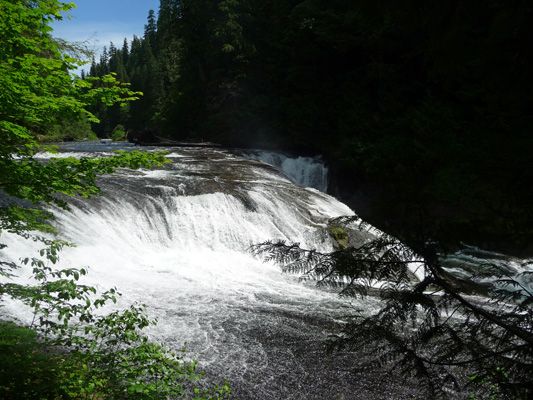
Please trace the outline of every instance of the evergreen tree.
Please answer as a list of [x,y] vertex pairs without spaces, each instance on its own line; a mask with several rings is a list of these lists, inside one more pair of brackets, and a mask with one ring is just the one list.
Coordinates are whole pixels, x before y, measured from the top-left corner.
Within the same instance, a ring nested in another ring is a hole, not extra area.
[[179,27],[179,21],[182,17],[182,0],[160,0],[160,7],[158,13],[157,25],[158,37],[161,39],[173,39],[177,38],[177,34]]
[[156,55],[159,69],[160,91],[157,101],[157,110],[154,118],[158,126],[162,127],[164,131],[171,131],[170,127],[175,125],[173,116],[173,112],[166,111],[175,109],[172,105],[178,96],[170,94],[176,92],[174,85],[180,74],[180,70],[183,51],[183,41],[179,32],[182,17],[181,0],[161,0],[157,23],[157,51]]
[[116,52],[117,50],[112,41],[110,44],[108,54],[108,58],[109,72],[116,72],[117,68],[117,61]]
[[145,26],[144,29],[144,39],[148,40],[154,45],[156,44],[157,24],[157,23],[154,10],[149,10],[149,13],[147,18],[148,22]]
[[129,46],[127,38],[124,38],[124,40],[122,50],[122,55],[123,59],[122,60],[124,65],[126,66],[128,62],[129,54]]
[[116,72],[117,74],[117,79],[118,79],[123,82],[129,82],[130,80],[128,75],[126,69],[124,62],[124,57],[122,53],[122,50],[117,50],[116,56],[114,60],[115,66],[114,70],[111,72]]
[[131,58],[137,61],[138,64],[133,67],[134,74],[131,75],[131,80],[132,86],[137,88],[145,94],[142,99],[137,103],[131,105],[130,112],[131,117],[129,123],[136,129],[152,127],[152,121],[159,91],[159,74],[157,62],[153,53],[149,37],[148,36],[143,39],[139,40],[140,47],[135,50],[139,54],[134,54],[133,45],[132,50]]
[[100,60],[99,65],[98,63],[99,69],[98,74],[100,77],[109,73],[110,71],[109,58],[109,54],[105,45],[100,56]]
[[94,77],[98,76],[97,75],[97,67],[96,62],[94,56],[92,58],[91,65],[89,73],[89,76]]

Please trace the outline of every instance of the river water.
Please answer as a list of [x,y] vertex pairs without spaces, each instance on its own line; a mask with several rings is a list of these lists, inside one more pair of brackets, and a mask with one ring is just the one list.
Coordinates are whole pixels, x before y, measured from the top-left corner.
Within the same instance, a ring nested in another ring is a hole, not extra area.
[[[151,339],[178,350],[186,343],[187,355],[199,361],[199,368],[207,372],[208,380],[228,379],[235,400],[297,399],[413,399],[416,395],[409,382],[384,370],[369,371],[364,374],[352,372],[363,355],[342,352],[327,354],[324,346],[327,336],[338,331],[342,318],[356,308],[372,312],[377,306],[374,300],[342,300],[333,292],[317,289],[313,283],[302,283],[294,276],[281,273],[278,267],[254,257],[249,250],[250,245],[276,239],[300,243],[302,247],[331,251],[335,245],[326,225],[330,218],[354,214],[348,207],[323,192],[327,186],[327,173],[316,159],[282,157],[278,167],[286,166],[286,173],[260,160],[266,156],[219,149],[171,148],[168,155],[172,162],[160,168],[133,171],[124,169],[99,181],[105,196],[88,200],[70,199],[71,211],[54,210],[61,238],[76,243],[77,247],[64,250],[61,255],[61,267],[90,267],[83,283],[97,286],[101,291],[116,286],[122,294],[118,308],[135,302],[146,304],[149,315],[158,319],[158,325],[147,332]],[[130,146],[93,143],[64,145],[60,157],[107,155],[113,150]],[[35,255],[41,246],[4,234],[1,240],[10,246],[2,252],[9,259]],[[7,301],[2,312],[25,322],[31,321],[31,312],[18,303]],[[26,271],[21,270],[19,281],[27,279]],[[41,154],[44,161],[51,155]],[[303,187],[313,183],[316,188]]]

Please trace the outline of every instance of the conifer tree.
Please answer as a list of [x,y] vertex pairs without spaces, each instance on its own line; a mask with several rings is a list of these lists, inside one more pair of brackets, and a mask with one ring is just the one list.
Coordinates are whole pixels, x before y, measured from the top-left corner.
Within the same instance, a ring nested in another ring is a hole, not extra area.
[[149,13],[147,18],[148,22],[145,26],[144,29],[144,38],[149,40],[151,42],[152,46],[156,47],[157,22],[156,19],[154,10],[149,10]]
[[123,59],[122,60],[124,65],[126,66],[128,62],[129,54],[129,48],[128,39],[126,38],[124,38],[124,40],[122,48],[122,55]]

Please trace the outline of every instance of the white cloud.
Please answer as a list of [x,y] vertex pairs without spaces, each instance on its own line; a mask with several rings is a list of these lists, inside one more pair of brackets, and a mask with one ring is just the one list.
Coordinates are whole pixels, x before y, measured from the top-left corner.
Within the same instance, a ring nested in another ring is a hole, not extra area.
[[140,33],[138,28],[119,21],[113,21],[104,23],[91,23],[77,24],[73,26],[54,26],[54,30],[53,35],[71,42],[86,42],[89,47],[94,50],[100,53],[104,46],[109,47],[110,42],[113,42],[115,46],[120,47],[122,46],[124,38],[128,38],[128,43],[134,35],[140,36],[144,33],[142,28]]
[[[118,48],[122,48],[125,37],[129,44],[134,35],[142,36],[144,32],[144,26],[139,29],[139,26],[135,26],[121,21],[110,21],[93,23],[91,22],[77,23],[74,19],[69,21],[62,21],[53,25],[53,36],[63,39],[70,42],[80,42],[84,43],[90,51],[94,52],[97,63],[105,45],[108,49],[111,41]],[[83,68],[87,72],[90,67],[90,63],[78,68],[75,72],[78,76]]]

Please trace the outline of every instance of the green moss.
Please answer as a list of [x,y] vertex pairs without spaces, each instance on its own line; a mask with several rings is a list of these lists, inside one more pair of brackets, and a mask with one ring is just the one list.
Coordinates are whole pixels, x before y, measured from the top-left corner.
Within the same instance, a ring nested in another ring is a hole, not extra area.
[[348,234],[344,228],[338,225],[329,225],[328,228],[329,231],[340,248],[347,248],[348,246]]

